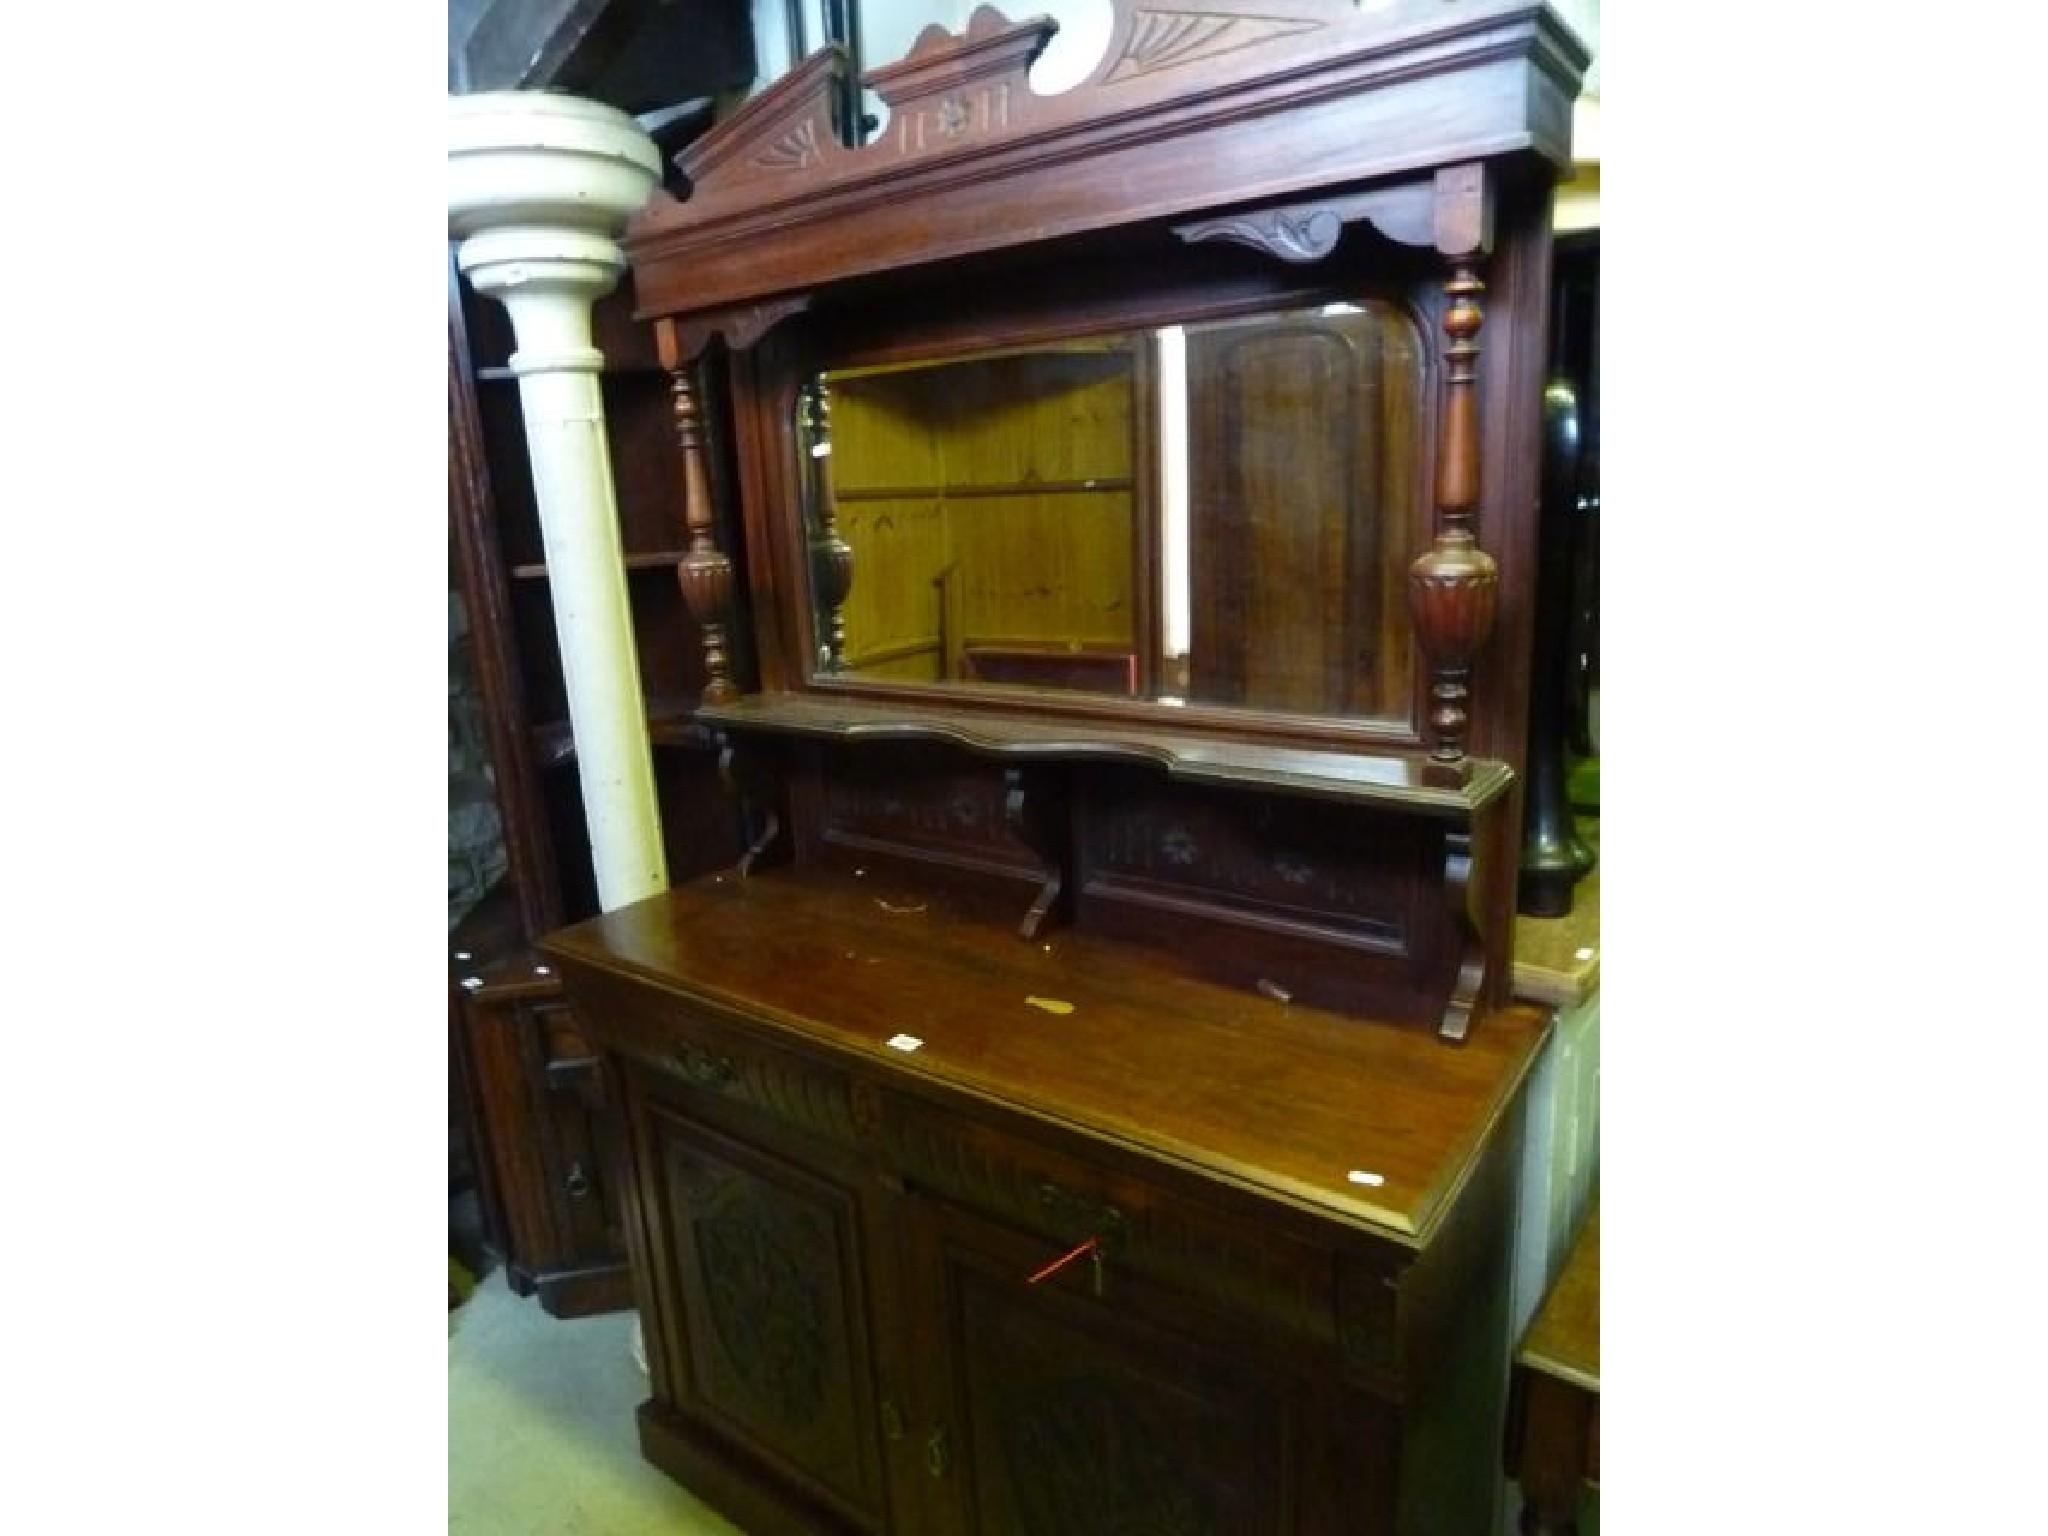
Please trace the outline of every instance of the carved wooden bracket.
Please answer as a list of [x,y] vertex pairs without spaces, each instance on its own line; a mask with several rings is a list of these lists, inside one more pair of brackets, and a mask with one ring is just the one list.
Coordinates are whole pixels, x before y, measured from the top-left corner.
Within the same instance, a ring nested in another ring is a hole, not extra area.
[[676,361],[669,361],[665,352],[663,365],[671,369],[696,360],[715,336],[723,339],[729,351],[744,351],[754,346],[768,331],[783,320],[809,308],[809,294],[796,294],[724,309],[697,313],[685,320],[661,323],[671,326],[673,338],[671,350]]
[[799,427],[805,451],[813,529],[809,545],[813,594],[821,625],[816,662],[821,672],[832,673],[844,670],[845,624],[843,609],[854,578],[854,551],[838,531],[831,465],[830,399],[828,386],[821,377],[803,388],[799,396]]
[[1345,217],[1329,203],[1311,203],[1259,210],[1174,226],[1174,234],[1187,243],[1222,241],[1250,246],[1288,262],[1307,263],[1320,260],[1333,252],[1343,231]]
[[1007,828],[1040,860],[1043,884],[1018,926],[1019,937],[1030,941],[1037,938],[1051,916],[1061,909],[1066,884],[1065,855],[1066,818],[1056,799],[1059,793],[1055,778],[1018,767],[1005,769],[1005,813]]
[[1333,252],[1346,225],[1366,222],[1385,238],[1401,245],[1435,249],[1447,256],[1465,256],[1491,247],[1492,190],[1481,165],[1460,165],[1432,175],[1365,191],[1240,211],[1172,226],[1174,234],[1185,242],[1224,241],[1243,244],[1294,263],[1318,261]]
[[1439,1025],[1440,1037],[1461,1042],[1468,1034],[1475,1012],[1486,999],[1486,955],[1480,924],[1471,904],[1474,898],[1472,834],[1455,831],[1446,834],[1445,887],[1459,947],[1457,975]]
[[718,769],[723,786],[739,802],[744,816],[760,828],[735,865],[736,873],[744,880],[779,841],[783,829],[779,811],[780,783],[757,747],[737,745],[726,732],[715,733],[719,748]]

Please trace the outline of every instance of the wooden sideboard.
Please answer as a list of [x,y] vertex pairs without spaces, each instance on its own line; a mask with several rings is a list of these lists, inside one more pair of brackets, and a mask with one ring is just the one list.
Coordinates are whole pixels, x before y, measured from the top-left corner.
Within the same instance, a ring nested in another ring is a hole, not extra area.
[[[1487,1536],[1496,1512],[1523,1105],[1548,1018],[1511,997],[1552,188],[1586,51],[1533,0],[1178,0],[1172,12],[1117,0],[1102,61],[1072,92],[1040,97],[1026,74],[1056,24],[982,8],[865,77],[891,110],[874,143],[843,143],[838,56],[824,51],[736,110],[676,160],[687,195],[658,192],[627,231],[636,298],[670,388],[687,543],[675,568],[705,676],[690,714],[744,815],[744,851],[727,869],[544,939],[623,1123],[620,1195],[653,1385],[640,1419],[645,1452],[753,1532]],[[1029,676],[990,677],[975,655],[1034,657]]]
[[1537,1010],[1504,1009],[1463,1047],[1199,980],[1138,947],[1071,931],[1028,946],[933,892],[898,889],[859,874],[789,870],[707,878],[552,936],[544,945],[609,1061],[628,1139],[626,1216],[653,1382],[640,1422],[645,1453],[755,1533],[796,1532],[1484,1532],[1490,1516],[1506,1374],[1507,1295],[1522,1086],[1546,1027]]

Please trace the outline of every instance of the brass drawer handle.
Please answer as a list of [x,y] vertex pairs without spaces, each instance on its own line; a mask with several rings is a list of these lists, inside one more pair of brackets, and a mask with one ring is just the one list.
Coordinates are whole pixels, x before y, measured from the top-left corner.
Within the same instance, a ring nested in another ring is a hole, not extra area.
[[1112,1204],[1096,1201],[1049,1180],[1038,1186],[1040,1203],[1063,1229],[1092,1235],[1104,1246],[1120,1244],[1128,1232],[1128,1222],[1123,1212]]
[[881,1426],[886,1439],[891,1442],[900,1442],[905,1436],[906,1426],[902,1411],[892,1397],[884,1395],[880,1403]]
[[739,1067],[732,1058],[691,1045],[685,1045],[668,1059],[681,1076],[694,1085],[717,1091],[728,1089],[739,1078]]
[[931,1477],[935,1479],[944,1479],[949,1468],[949,1451],[947,1433],[943,1424],[933,1428],[927,1440],[926,1451],[927,1468]]
[[580,1200],[585,1198],[591,1193],[592,1183],[581,1163],[577,1161],[572,1166],[565,1178],[565,1186],[571,1197]]

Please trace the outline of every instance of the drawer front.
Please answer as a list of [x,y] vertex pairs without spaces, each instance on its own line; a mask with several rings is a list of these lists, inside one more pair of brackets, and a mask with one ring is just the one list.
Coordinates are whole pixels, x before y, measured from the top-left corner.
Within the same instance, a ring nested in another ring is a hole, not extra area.
[[573,981],[585,1027],[601,1043],[651,1066],[698,1101],[742,1106],[876,1162],[916,1188],[1046,1241],[1049,1260],[1091,1238],[1100,1242],[1106,1274],[1131,1273],[1244,1319],[1260,1331],[1337,1357],[1353,1379],[1373,1386],[1391,1382],[1398,1358],[1393,1290],[1382,1281],[1391,1261],[1379,1248],[1336,1233],[1327,1245],[1221,1196],[1215,1201],[979,1119],[895,1086],[886,1067],[851,1075],[844,1069],[708,1016],[681,999],[631,988],[599,974]]
[[544,1056],[551,1063],[572,1061],[590,1057],[593,1053],[568,1004],[550,1002],[529,1005],[540,1030]]
[[1152,1182],[906,1098],[890,1095],[881,1113],[886,1154],[910,1185],[1045,1241],[1048,1261],[1093,1238],[1100,1245],[1104,1287],[1112,1288],[1119,1273],[1132,1274],[1320,1347],[1334,1343],[1334,1257],[1328,1250]]
[[760,1040],[739,1027],[712,1019],[680,999],[636,990],[601,976],[577,979],[575,992],[586,1030],[606,1048],[620,1052],[659,1072],[666,1081],[725,1102],[747,1106],[791,1127],[844,1146],[856,1139],[851,1089],[846,1074],[807,1055]]

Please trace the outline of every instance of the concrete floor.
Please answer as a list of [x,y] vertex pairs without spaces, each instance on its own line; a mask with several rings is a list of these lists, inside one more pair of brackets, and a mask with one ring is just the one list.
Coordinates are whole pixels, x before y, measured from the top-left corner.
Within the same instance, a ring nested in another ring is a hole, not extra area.
[[735,1528],[640,1458],[633,1412],[648,1392],[630,1353],[632,1312],[578,1320],[554,1320],[532,1299],[512,1295],[499,1268],[449,1318],[449,1531],[475,1536],[743,1536]]

